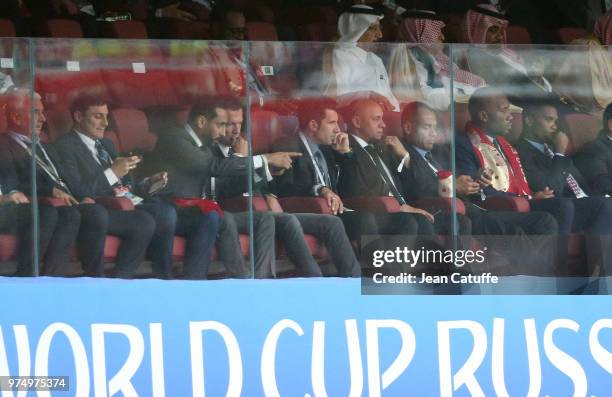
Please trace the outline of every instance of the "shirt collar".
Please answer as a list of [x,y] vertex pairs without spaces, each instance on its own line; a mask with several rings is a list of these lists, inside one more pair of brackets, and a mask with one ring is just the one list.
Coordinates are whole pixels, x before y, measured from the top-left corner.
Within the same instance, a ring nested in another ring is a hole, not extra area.
[[369,145],[368,144],[367,142],[358,136],[353,134],[350,135],[357,141],[357,143],[363,148],[364,148]]
[[184,127],[185,129],[194,141],[196,144],[196,146],[201,147],[203,146],[203,144],[201,140],[194,131],[191,126],[188,123],[184,125]]
[[545,146],[545,144],[538,142],[525,138],[527,142],[528,142],[534,147],[538,150],[543,153],[546,153]]
[[18,140],[25,143],[31,144],[32,142],[30,137],[13,131],[8,132],[8,133],[13,139]]
[[424,157],[428,154],[426,153],[430,153],[430,151],[425,150],[414,145],[411,145],[419,154],[422,158],[427,159]]
[[304,142],[306,142],[309,147],[311,152],[313,153],[313,156],[316,152],[320,152],[320,148],[319,145],[314,142],[305,134],[301,132],[300,131],[300,136],[302,137]]
[[80,138],[87,147],[96,149],[95,148],[96,144],[96,140],[95,140],[88,136],[75,129],[75,131]]
[[221,151],[224,157],[229,157],[229,153],[230,147],[222,143],[218,142],[217,141],[217,145]]

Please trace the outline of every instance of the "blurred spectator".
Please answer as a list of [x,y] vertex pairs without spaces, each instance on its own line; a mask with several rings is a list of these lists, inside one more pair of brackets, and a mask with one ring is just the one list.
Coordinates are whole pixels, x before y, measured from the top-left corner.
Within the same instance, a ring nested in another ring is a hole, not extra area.
[[541,59],[537,59],[533,64],[526,62],[529,58],[524,58],[518,53],[508,48],[507,43],[506,29],[509,21],[493,7],[489,5],[479,5],[469,10],[466,14],[462,26],[463,39],[465,43],[478,44],[489,44],[484,48],[478,48],[471,45],[464,53],[459,55],[461,64],[465,66],[469,71],[483,77],[491,85],[505,86],[505,90],[511,99],[541,95],[552,91],[552,87],[549,81],[542,75],[543,69]]
[[168,18],[189,21],[205,19],[207,17],[215,2],[211,0],[184,0],[180,1],[176,0],[144,0],[149,13],[152,17],[159,18]]
[[602,45],[612,45],[612,9],[598,19],[594,27],[593,31],[599,40]]
[[571,42],[573,46],[565,50],[556,50],[553,54],[560,62],[551,62],[548,72],[554,91],[563,97],[565,101],[572,104],[576,110],[594,113],[600,113],[606,105],[612,101],[612,58],[606,48],[599,44],[598,40],[593,37],[582,38]]
[[[436,110],[447,110],[451,100],[450,87],[450,59],[444,52],[444,36],[441,29],[445,26],[433,11],[407,11],[402,15],[404,18],[399,28],[397,41],[411,43],[423,43],[422,47],[405,44],[399,44],[395,46],[391,57],[389,70],[394,94],[401,101],[422,100]],[[469,96],[475,89],[486,84],[482,78],[459,68],[453,62],[454,93],[456,102],[462,102],[467,103]]]
[[333,51],[331,74],[326,91],[326,96],[337,96],[341,105],[345,105],[367,93],[383,106],[384,110],[392,110],[399,111],[399,102],[391,91],[388,75],[382,60],[375,54],[367,49],[368,44],[376,42],[382,38],[380,23],[383,15],[370,6],[358,5],[350,8],[339,17],[338,26],[339,40]]

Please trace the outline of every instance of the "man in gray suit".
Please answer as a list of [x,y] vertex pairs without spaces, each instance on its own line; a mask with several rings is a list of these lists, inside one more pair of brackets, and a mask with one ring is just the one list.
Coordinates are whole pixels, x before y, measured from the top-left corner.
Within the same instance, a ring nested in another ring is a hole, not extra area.
[[[250,158],[238,156],[223,158],[216,157],[212,150],[212,144],[224,134],[228,123],[228,113],[219,101],[208,100],[195,104],[192,108],[187,123],[183,126],[160,135],[151,159],[154,168],[168,170],[169,182],[163,193],[172,197],[199,198],[216,198],[218,193],[217,186],[219,177],[247,177]],[[220,258],[233,275],[239,277],[248,277],[250,272],[241,255],[238,233],[249,233],[249,219],[248,212],[232,213],[225,211],[219,230],[217,245]],[[253,212],[255,278],[274,277],[275,247],[275,222],[271,212]],[[252,166],[259,179],[272,180],[271,171],[282,171],[291,167],[292,158],[302,154],[289,152],[276,152],[252,157]],[[311,263],[297,263],[303,276],[320,276],[321,272],[313,259]],[[292,234],[296,233],[296,228],[289,228]]]

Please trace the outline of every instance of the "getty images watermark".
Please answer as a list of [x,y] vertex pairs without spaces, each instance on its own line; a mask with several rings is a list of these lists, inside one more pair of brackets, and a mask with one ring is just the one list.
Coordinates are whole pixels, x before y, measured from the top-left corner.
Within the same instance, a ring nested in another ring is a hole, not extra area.
[[487,247],[477,250],[451,250],[429,249],[422,247],[418,249],[413,249],[406,247],[397,247],[389,250],[371,250],[371,264],[374,268],[367,272],[374,284],[408,284],[421,285],[460,284],[498,284],[499,277],[489,272],[473,273],[466,269],[481,267],[486,260],[485,256]]

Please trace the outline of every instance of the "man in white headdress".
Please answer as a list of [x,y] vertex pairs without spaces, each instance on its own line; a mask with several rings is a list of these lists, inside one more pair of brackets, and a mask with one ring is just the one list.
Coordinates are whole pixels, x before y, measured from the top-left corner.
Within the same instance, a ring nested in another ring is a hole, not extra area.
[[399,111],[399,102],[391,91],[388,74],[382,60],[375,54],[365,49],[367,43],[373,43],[382,38],[380,21],[383,17],[382,13],[369,6],[363,5],[354,5],[339,16],[338,27],[339,40],[333,51],[331,74],[326,92],[328,96],[336,95],[341,104],[349,104],[352,100],[367,96],[381,103],[384,109]]

